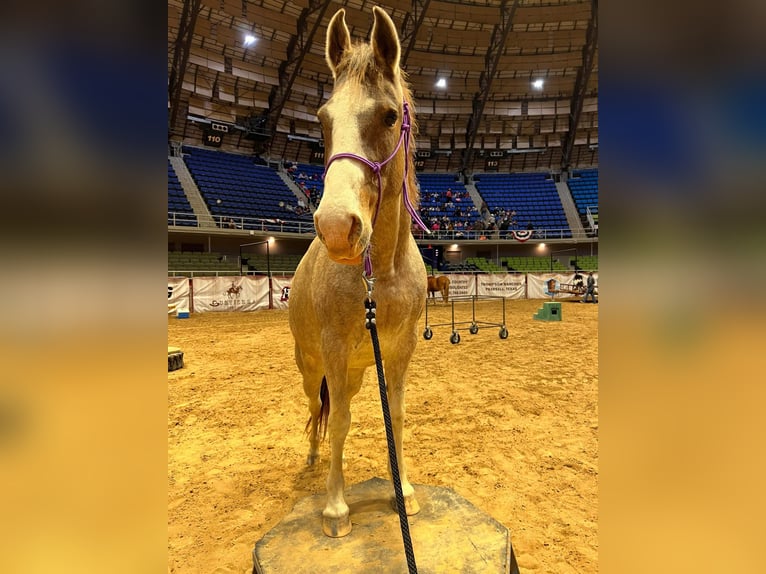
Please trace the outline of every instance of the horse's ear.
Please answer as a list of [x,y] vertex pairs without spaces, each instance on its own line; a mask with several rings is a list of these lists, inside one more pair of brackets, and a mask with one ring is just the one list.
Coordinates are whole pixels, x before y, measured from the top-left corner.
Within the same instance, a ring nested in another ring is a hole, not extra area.
[[327,29],[325,55],[327,63],[335,78],[337,68],[345,51],[349,50],[351,43],[350,33],[345,22],[345,10],[341,8],[335,13],[330,22]]
[[379,67],[383,70],[385,74],[393,78],[397,75],[399,68],[401,49],[397,31],[393,22],[387,13],[382,9],[377,6],[373,8],[374,21],[371,36],[371,42],[375,59]]

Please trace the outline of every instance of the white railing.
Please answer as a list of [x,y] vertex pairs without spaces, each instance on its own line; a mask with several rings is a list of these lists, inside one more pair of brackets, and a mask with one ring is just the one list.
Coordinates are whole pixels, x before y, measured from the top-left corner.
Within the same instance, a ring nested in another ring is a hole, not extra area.
[[[253,230],[268,233],[277,232],[282,233],[309,234],[316,235],[313,220],[285,220],[269,218],[232,217],[216,215],[212,217],[216,227],[222,230],[243,231]],[[454,242],[471,241],[515,241],[511,230],[445,230],[433,231],[429,234],[419,229],[413,229],[413,235],[417,242],[440,241],[450,241]],[[592,239],[592,233],[584,231],[574,231],[568,229],[535,229],[529,241],[575,240],[582,239]],[[185,213],[168,212],[168,226],[180,230],[192,228],[201,228],[194,214]]]
[[[433,231],[429,234],[421,230],[413,230],[413,235],[416,241],[437,241],[441,240],[457,242],[470,241],[494,241],[501,240],[516,241],[511,230],[445,230]],[[585,239],[589,237],[587,233],[575,231],[568,229],[534,229],[529,241],[560,240]]]
[[[228,229],[235,230],[290,233],[305,234],[315,234],[315,230],[313,220],[309,219],[305,221],[293,220],[284,220],[273,218],[259,218],[212,215],[211,217],[216,226],[223,230]],[[168,226],[181,229],[196,228],[201,228],[198,218],[193,214],[188,213],[168,212]]]
[[[241,272],[237,269],[228,269],[206,270],[204,268],[192,269],[174,269],[169,266],[168,273],[168,277],[207,277],[230,276],[265,276],[269,273],[265,270],[242,270]],[[282,269],[278,267],[270,270],[270,274],[277,277],[288,276],[293,276],[295,273],[295,269]]]
[[594,231],[598,231],[598,222],[594,216],[598,217],[598,205],[586,207],[586,215],[590,228]]

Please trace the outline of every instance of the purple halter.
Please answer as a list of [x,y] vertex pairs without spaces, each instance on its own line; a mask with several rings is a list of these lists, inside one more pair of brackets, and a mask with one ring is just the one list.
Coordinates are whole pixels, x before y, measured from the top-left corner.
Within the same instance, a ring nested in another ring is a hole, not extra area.
[[[409,104],[405,101],[403,105],[403,118],[399,140],[394,150],[387,159],[381,162],[373,162],[361,156],[351,153],[338,153],[328,159],[323,176],[327,174],[330,166],[335,160],[345,158],[357,160],[368,166],[377,176],[379,192],[375,211],[371,225],[374,227],[381,204],[382,194],[382,183],[381,168],[390,162],[397,155],[404,142],[405,162],[405,167],[402,186],[402,192],[405,208],[417,225],[425,231],[430,233],[410,202],[407,191],[407,184],[409,164],[406,160],[409,156],[409,146],[411,126],[410,119]],[[371,243],[365,249],[364,264],[364,272],[367,278],[372,276],[372,266],[370,253]]]

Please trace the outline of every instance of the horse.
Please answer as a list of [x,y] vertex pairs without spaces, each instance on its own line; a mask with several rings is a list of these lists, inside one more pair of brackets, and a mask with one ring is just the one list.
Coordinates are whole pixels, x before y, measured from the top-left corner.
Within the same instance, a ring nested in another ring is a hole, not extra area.
[[242,289],[242,286],[237,286],[233,283],[232,283],[230,288],[227,290],[227,294],[229,298],[230,298],[239,294]]
[[432,276],[427,277],[428,285],[427,289],[430,297],[435,298],[435,293],[437,292],[441,293],[444,303],[448,303],[449,297],[449,291],[450,281],[449,277],[443,275],[438,277]]
[[365,327],[365,301],[370,291],[364,277],[374,276],[374,299],[377,305],[376,323],[385,370],[397,459],[406,511],[409,516],[420,511],[413,488],[408,479],[402,449],[406,373],[418,339],[418,321],[424,309],[427,282],[425,266],[411,232],[411,217],[422,224],[413,207],[419,201],[413,161],[414,139],[414,112],[410,89],[399,65],[401,48],[395,25],[383,9],[373,7],[374,20],[369,42],[352,42],[343,9],[338,10],[329,23],[326,35],[325,59],[334,79],[332,95],[317,112],[324,136],[326,159],[323,198],[313,216],[317,234],[298,266],[291,285],[288,321],[295,341],[295,360],[302,377],[310,415],[305,429],[309,440],[308,465],[318,462],[320,441],[329,431],[330,457],[326,505],[322,513],[322,531],[329,537],[343,537],[352,531],[349,509],[344,498],[343,449],[351,421],[350,401],[359,392],[366,369],[375,364],[370,334]]

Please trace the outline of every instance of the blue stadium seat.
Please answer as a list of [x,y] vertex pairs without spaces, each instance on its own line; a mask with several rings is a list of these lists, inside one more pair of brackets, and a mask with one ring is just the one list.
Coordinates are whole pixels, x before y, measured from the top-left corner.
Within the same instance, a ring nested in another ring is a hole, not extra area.
[[168,159],[168,225],[189,226],[197,227],[197,218],[192,209],[185,194],[172,165]]
[[571,237],[571,232],[554,182],[548,173],[484,174],[475,174],[474,179],[478,190],[491,212],[498,210],[509,211],[516,211],[517,228],[525,228],[529,222],[537,230],[564,230],[563,237]]
[[276,171],[265,165],[262,159],[242,155],[185,146],[183,150],[185,162],[191,173],[210,212],[214,216],[277,219],[285,221],[311,222],[312,218],[310,213],[299,215],[280,206],[280,201],[285,205],[295,206],[297,202],[295,195],[280,178]]

